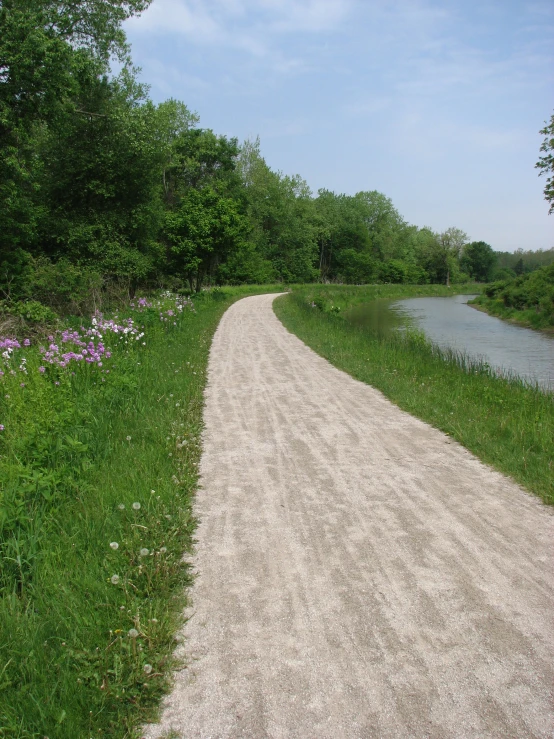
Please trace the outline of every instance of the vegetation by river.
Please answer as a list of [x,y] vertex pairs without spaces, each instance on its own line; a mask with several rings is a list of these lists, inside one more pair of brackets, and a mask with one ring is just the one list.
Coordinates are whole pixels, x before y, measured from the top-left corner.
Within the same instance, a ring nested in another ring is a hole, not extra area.
[[236,299],[252,292],[268,292],[267,288],[233,289],[200,294],[194,302],[165,293],[154,298],[136,299],[113,315],[72,321],[47,336],[2,340],[0,359],[0,738],[23,739],[46,736],[64,739],[92,736],[131,737],[153,710],[165,688],[183,603],[183,587],[190,579],[181,555],[190,547],[193,528],[190,507],[196,484],[206,365],[211,338],[223,312]]
[[496,282],[486,288],[483,294],[473,301],[477,305],[493,315],[508,319],[536,329],[549,329],[554,330],[554,264],[510,280]]
[[[285,326],[321,355],[353,376],[376,387],[400,407],[439,428],[467,447],[481,459],[507,474],[549,503],[554,503],[554,396],[529,387],[517,380],[499,378],[487,365],[458,357],[432,346],[421,334],[412,332],[382,334],[370,328],[353,325],[343,319],[342,314],[347,305],[359,302],[356,288],[335,288],[327,286],[308,286],[276,300],[275,311]],[[396,286],[379,286],[377,297],[399,298]],[[410,288],[404,288],[406,298]]]

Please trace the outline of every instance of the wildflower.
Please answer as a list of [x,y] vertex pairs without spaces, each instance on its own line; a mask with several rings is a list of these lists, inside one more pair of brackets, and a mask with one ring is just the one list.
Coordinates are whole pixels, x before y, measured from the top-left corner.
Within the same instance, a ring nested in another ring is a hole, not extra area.
[[111,583],[115,585],[116,585],[119,583],[120,579],[119,575],[115,574],[111,576]]
[[146,548],[141,548],[140,552],[140,556],[145,557],[143,556],[148,556],[149,552],[150,551]]
[[136,639],[139,635],[138,631],[136,629],[132,628],[128,631],[128,636],[132,639]]
[[150,664],[145,664],[143,668],[143,671],[148,675],[151,673],[153,668],[152,667]]
[[25,383],[20,383],[20,387],[24,388],[25,387]]
[[127,435],[129,436],[126,436],[126,440],[129,441],[131,441],[131,436]]
[[43,366],[40,366],[38,369],[38,370],[40,373],[44,373],[46,370],[47,369]]
[[0,431],[4,431],[5,429],[4,425],[2,424],[0,424]]
[[135,510],[140,510],[141,506],[140,502],[135,502],[132,504],[132,508]]
[[151,494],[155,494],[155,490],[152,489],[150,492]]
[[30,346],[31,343],[29,339],[28,338],[23,341],[23,345],[26,347]]
[[125,509],[125,505],[123,504],[119,504],[118,507],[120,510],[124,510]]
[[119,546],[118,542],[112,541],[114,542],[110,542],[110,545],[109,545],[111,549],[116,550],[120,547]]

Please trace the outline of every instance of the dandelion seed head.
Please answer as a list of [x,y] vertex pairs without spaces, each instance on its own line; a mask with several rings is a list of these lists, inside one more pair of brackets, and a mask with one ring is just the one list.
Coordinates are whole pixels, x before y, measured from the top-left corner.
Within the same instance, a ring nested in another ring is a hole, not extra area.
[[144,673],[148,675],[149,674],[151,674],[153,668],[152,667],[150,664],[145,664],[143,668]]
[[131,437],[132,438],[129,434],[127,437],[126,435],[126,440],[129,441],[131,441]]
[[111,549],[116,550],[120,547],[119,546],[118,542],[112,541],[114,542],[110,542],[110,545],[109,545]]
[[140,556],[142,556],[143,557],[148,555],[149,553],[149,549],[147,548],[141,548],[140,552]]
[[138,631],[136,629],[132,628],[128,631],[128,636],[133,639],[136,639],[139,635]]
[[119,583],[120,579],[119,575],[115,574],[111,576],[111,583],[115,585],[116,585]]
[[140,502],[135,502],[132,504],[132,508],[135,510],[140,510],[141,506]]
[[163,554],[167,552],[167,548],[164,546],[162,546],[159,551]]
[[124,510],[125,509],[125,505],[123,504],[119,504],[118,507],[120,510]]

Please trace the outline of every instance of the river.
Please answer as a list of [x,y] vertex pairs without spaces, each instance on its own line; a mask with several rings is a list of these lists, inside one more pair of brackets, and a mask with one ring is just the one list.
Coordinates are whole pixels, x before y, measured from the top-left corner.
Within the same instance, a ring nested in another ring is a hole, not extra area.
[[545,389],[554,390],[554,337],[534,330],[512,324],[491,316],[466,304],[474,295],[458,295],[451,297],[414,298],[389,301],[381,300],[355,307],[347,315],[348,319],[359,325],[364,325],[380,332],[392,331],[408,325],[422,330],[432,342],[444,348],[449,348],[469,355],[487,363],[501,374],[515,374],[531,384],[536,383]]

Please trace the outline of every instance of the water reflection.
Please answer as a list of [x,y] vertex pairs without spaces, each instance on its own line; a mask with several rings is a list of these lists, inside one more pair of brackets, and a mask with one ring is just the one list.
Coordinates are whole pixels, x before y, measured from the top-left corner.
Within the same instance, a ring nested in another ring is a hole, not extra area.
[[531,383],[537,382],[540,386],[554,390],[554,337],[506,322],[490,316],[467,305],[473,295],[460,295],[451,297],[415,298],[392,301],[380,300],[353,309],[348,315],[349,320],[383,334],[406,325],[411,325],[422,330],[432,342],[442,347],[461,351],[486,362],[501,373],[518,375]]

